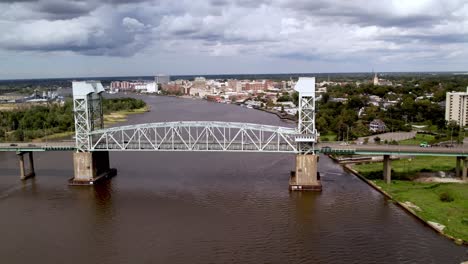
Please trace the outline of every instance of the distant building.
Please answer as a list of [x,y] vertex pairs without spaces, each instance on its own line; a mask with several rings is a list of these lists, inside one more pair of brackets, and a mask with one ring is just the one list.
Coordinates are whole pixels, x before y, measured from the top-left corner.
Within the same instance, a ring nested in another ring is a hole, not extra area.
[[369,130],[374,133],[385,132],[386,128],[386,126],[384,122],[382,120],[378,119],[374,119],[370,124],[369,126]]
[[375,86],[379,85],[379,79],[377,75],[377,73],[375,73],[375,75],[373,79],[373,83]]
[[142,92],[152,93],[156,93],[158,90],[158,86],[156,82],[150,82],[146,83],[141,83],[135,84],[135,90]]
[[161,89],[166,92],[173,94],[182,93],[184,92],[182,85],[180,85],[172,83],[173,84],[163,84]]
[[170,81],[170,76],[168,75],[158,74],[160,75],[155,76],[155,82],[158,84],[168,84]]
[[379,79],[377,73],[375,73],[373,80],[373,84],[376,86],[391,86],[394,84],[391,81],[383,79]]
[[123,81],[112,81],[110,85],[110,89],[114,91],[115,90],[121,90],[126,91],[135,89],[134,88],[134,84],[133,82]]
[[202,77],[196,77],[193,82],[193,88],[198,89],[206,89],[207,83],[207,82],[206,78]]
[[241,92],[242,90],[242,82],[239,81],[235,79],[229,79],[228,82],[228,88],[235,92]]
[[467,88],[467,92],[449,92],[446,94],[445,121],[456,121],[458,125],[462,126],[466,126],[468,124],[467,120],[468,114],[468,86]]
[[263,80],[264,81],[257,81],[247,82],[245,85],[244,90],[247,91],[251,91],[255,92],[262,91],[266,91],[268,88],[269,83],[267,81]]

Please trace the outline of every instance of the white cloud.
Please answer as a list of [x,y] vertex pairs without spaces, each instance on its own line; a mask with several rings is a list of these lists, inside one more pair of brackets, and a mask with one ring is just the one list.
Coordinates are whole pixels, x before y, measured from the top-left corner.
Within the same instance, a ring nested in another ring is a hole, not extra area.
[[8,0],[0,4],[0,48],[9,53],[32,51],[39,53],[61,51],[84,55],[115,56],[136,56],[143,53],[155,56],[172,56],[176,59],[198,55],[204,56],[245,57],[263,59],[267,58],[278,59],[292,63],[302,61],[327,65],[341,62],[363,64],[362,69],[377,61],[384,61],[389,65],[398,65],[403,60],[414,65],[423,64],[426,58],[439,58],[442,63],[458,65],[461,58],[468,59],[468,2],[461,0],[389,0],[377,1],[357,0],[353,1],[341,0],[271,0],[253,1],[243,0],[229,1],[219,0],[203,1],[141,0],[137,1],[115,0],[85,0],[75,1],[55,0],[21,1]]
[[136,19],[128,17],[124,17],[122,21],[122,25],[125,27],[128,32],[140,32],[146,29],[147,28],[145,25]]

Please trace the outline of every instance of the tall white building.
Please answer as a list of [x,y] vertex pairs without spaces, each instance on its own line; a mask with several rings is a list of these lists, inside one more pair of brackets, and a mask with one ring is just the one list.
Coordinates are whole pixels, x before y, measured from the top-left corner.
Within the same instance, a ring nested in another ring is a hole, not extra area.
[[160,75],[155,76],[155,82],[158,84],[168,84],[170,81],[170,76],[168,75],[158,74]]
[[448,92],[446,95],[446,104],[445,121],[456,121],[458,125],[463,126],[468,125],[468,86],[467,88],[467,92]]
[[135,85],[135,90],[142,92],[153,93],[159,92],[158,91],[158,86],[156,82],[150,82],[146,83],[140,83]]

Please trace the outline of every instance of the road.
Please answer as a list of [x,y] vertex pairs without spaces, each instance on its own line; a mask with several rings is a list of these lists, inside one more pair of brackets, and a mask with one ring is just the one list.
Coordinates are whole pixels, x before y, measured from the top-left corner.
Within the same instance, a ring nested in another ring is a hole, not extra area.
[[[352,154],[361,155],[382,155],[386,154],[395,155],[403,155],[412,154],[410,155],[433,156],[441,155],[454,156],[459,155],[468,156],[468,145],[456,145],[453,147],[429,147],[425,148],[417,146],[407,145],[377,145],[373,144],[363,145],[343,145],[339,143],[320,143],[316,145],[316,149],[323,151],[323,148],[329,147],[332,151],[330,152],[345,151],[352,152]],[[62,141],[58,142],[25,143],[0,143],[0,151],[16,151],[20,149],[24,151],[65,150],[69,151],[74,150],[75,142],[71,141]],[[127,150],[132,151],[132,148]]]
[[[321,143],[317,145],[317,148],[321,149],[325,147],[329,147],[334,150],[355,150],[357,154],[373,154],[371,153],[381,154],[381,152],[388,152],[393,155],[400,153],[403,154],[429,155],[430,154],[451,154],[450,156],[457,154],[463,154],[468,155],[468,145],[456,145],[453,147],[428,147],[426,148],[413,145],[352,145],[342,145],[338,143]],[[362,153],[367,152],[369,153]]]

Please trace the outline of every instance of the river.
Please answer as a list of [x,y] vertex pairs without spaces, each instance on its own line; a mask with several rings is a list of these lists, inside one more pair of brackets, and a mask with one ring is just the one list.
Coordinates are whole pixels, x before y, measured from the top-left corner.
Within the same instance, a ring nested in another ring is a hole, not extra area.
[[[23,183],[19,179],[17,160],[14,153],[0,153],[0,263],[233,263],[458,263],[468,259],[468,250],[437,234],[338,165],[325,156],[321,157],[319,167],[322,177],[323,193],[288,192],[289,173],[294,167],[294,156],[282,154],[206,153],[173,152],[111,153],[111,166],[118,169],[118,175],[110,181],[94,187],[68,187],[67,180],[73,173],[71,152],[35,153],[36,178]],[[240,121],[285,126],[295,126],[278,119],[275,115],[233,105],[226,105],[197,100],[168,97],[149,97],[145,99],[152,107],[151,113],[130,116],[128,124],[181,120]]]

